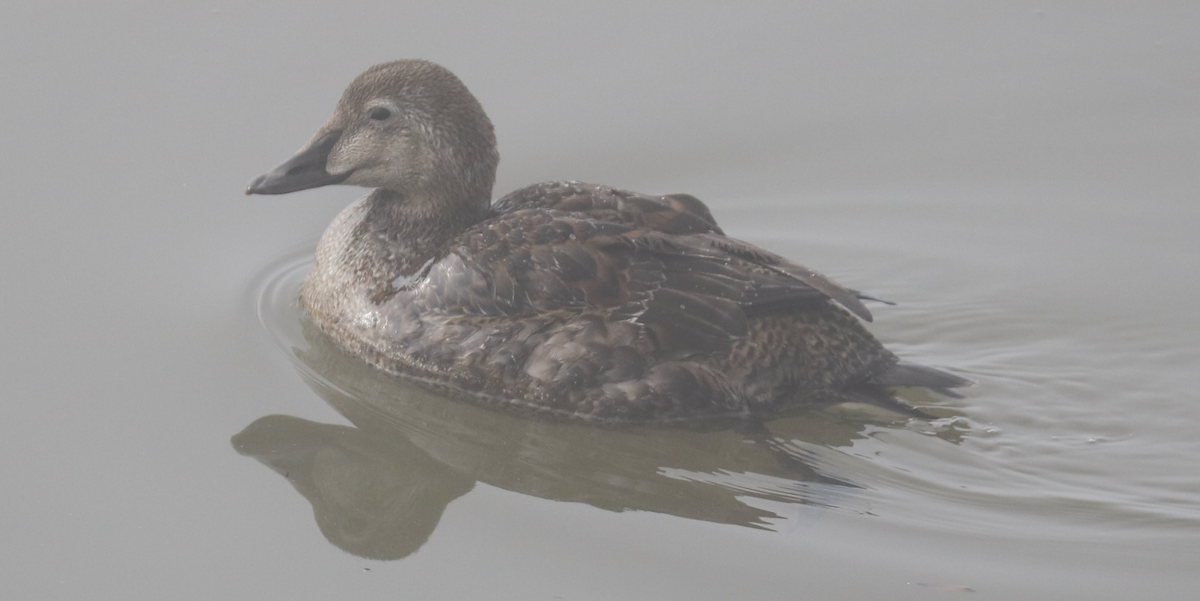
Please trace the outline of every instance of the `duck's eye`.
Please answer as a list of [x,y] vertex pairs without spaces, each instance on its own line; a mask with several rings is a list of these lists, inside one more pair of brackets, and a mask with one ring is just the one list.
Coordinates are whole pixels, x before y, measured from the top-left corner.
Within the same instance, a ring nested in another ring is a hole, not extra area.
[[369,117],[373,120],[381,121],[387,119],[391,116],[391,112],[386,108],[381,107],[377,107],[370,112]]

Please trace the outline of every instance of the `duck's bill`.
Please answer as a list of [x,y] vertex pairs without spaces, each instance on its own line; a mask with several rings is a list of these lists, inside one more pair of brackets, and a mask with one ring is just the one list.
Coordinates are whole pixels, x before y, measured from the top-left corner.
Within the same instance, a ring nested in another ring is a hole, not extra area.
[[316,139],[288,160],[274,169],[255,178],[246,189],[245,194],[282,194],[340,183],[349,177],[351,171],[338,174],[331,174],[326,171],[328,155],[342,134],[339,129],[327,133]]

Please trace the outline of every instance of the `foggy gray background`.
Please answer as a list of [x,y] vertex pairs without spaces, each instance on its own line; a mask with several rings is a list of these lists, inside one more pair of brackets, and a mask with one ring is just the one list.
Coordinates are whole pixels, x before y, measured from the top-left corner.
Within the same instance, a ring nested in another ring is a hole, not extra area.
[[[1200,584],[1194,564],[1200,550],[1197,271],[1200,179],[1200,5],[1183,2],[608,2],[583,5],[546,2],[282,2],[22,2],[0,10],[0,169],[5,212],[0,227],[0,371],[4,408],[0,444],[0,595],[12,599],[325,599],[329,598],[506,599],[948,598],[962,593],[916,583],[970,586],[978,599],[1176,597]],[[430,59],[453,70],[479,98],[496,126],[502,156],[496,195],[537,180],[576,179],[647,192],[687,192],[707,201],[725,230],[900,305],[874,306],[876,335],[904,356],[956,369],[981,383],[964,400],[937,400],[963,414],[970,431],[957,446],[902,427],[873,429],[827,455],[864,488],[850,510],[804,511],[771,532],[537,498],[481,484],[449,505],[430,541],[408,559],[384,563],[351,556],[322,539],[309,504],[277,475],[231,449],[229,438],[261,415],[280,413],[333,424],[346,422],[308,388],[255,315],[258,292],[280,258],[308,253],[330,218],[363,191],[335,187],[281,197],[244,197],[246,182],[289,156],[324,122],[346,83],[372,63],[409,57]]]

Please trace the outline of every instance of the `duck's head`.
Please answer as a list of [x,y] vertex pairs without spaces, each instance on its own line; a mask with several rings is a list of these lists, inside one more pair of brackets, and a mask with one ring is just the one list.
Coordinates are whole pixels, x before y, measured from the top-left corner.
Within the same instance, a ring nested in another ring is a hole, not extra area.
[[420,60],[401,60],[375,65],[357,77],[345,91],[329,121],[321,127],[307,145],[279,167],[252,180],[246,194],[281,194],[333,184],[347,184],[391,190],[401,198],[440,204],[488,204],[498,161],[493,126],[478,102],[455,75],[436,64]]

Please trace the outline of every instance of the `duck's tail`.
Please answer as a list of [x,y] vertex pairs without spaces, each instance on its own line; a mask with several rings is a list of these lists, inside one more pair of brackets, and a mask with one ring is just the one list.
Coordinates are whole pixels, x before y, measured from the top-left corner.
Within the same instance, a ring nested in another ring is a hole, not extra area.
[[924,419],[935,419],[934,415],[913,407],[898,399],[888,388],[893,387],[922,387],[952,398],[963,398],[951,389],[974,385],[973,381],[927,366],[900,361],[887,371],[874,377],[868,381],[846,391],[848,400],[875,406],[909,416]]
[[934,368],[904,361],[899,361],[887,371],[872,378],[870,382],[882,386],[923,387],[953,398],[962,398],[959,394],[950,389],[974,385],[974,381]]

